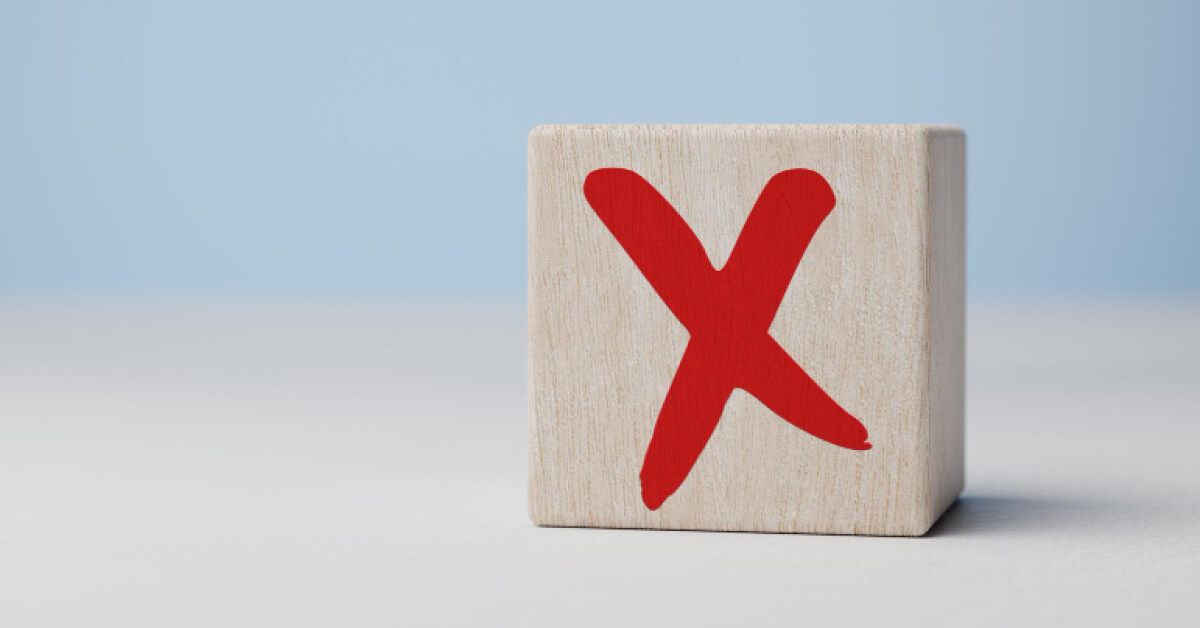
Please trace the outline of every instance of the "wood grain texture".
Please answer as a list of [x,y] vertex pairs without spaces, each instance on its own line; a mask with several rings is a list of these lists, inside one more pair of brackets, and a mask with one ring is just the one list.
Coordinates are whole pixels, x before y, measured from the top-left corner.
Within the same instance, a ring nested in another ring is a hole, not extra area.
[[[529,141],[530,515],[538,525],[897,535],[923,535],[962,488],[965,171],[963,132],[947,127],[904,125],[722,125],[718,126],[549,126],[533,129]],[[796,167],[820,172],[834,189],[838,203],[810,244],[771,327],[771,334],[826,391],[868,427],[873,449],[863,452],[835,447],[788,424],[743,391],[735,390],[710,441],[681,488],[656,512],[642,504],[638,475],[654,423],[689,336],[586,203],[582,190],[587,173],[603,167],[629,168],[641,174],[670,201],[693,229],[716,267],[723,265],[759,192],[774,173]]]

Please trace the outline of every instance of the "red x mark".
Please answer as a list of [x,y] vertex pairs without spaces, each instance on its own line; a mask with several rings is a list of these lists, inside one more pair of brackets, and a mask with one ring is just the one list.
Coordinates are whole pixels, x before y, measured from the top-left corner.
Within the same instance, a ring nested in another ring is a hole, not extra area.
[[714,269],[694,232],[664,197],[636,172],[608,167],[589,173],[583,189],[589,204],[676,317],[689,331],[690,339],[657,419],[640,476],[644,504],[654,511],[682,484],[708,441],[734,388],[742,388],[790,423],[827,442],[854,450],[871,449],[866,428],[825,393],[767,332],[803,255],[816,231],[835,206],[834,192],[822,176],[811,170],[795,169],[779,172],[768,181],[755,204],[723,269]]

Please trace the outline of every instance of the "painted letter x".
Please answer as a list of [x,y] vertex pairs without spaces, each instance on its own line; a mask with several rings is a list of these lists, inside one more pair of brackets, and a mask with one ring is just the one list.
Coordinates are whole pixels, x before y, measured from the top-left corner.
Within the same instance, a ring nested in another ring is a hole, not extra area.
[[807,246],[836,203],[833,191],[822,176],[811,170],[795,169],[779,172],[769,180],[752,209],[724,268],[714,269],[702,245],[683,218],[654,187],[633,171],[606,167],[589,173],[583,191],[590,205],[674,315],[689,330],[690,338],[656,421],[640,475],[643,501],[653,511],[678,489],[702,453],[734,388],[745,390],[786,421],[825,441],[852,450],[870,449],[866,428],[832,399],[767,332]]

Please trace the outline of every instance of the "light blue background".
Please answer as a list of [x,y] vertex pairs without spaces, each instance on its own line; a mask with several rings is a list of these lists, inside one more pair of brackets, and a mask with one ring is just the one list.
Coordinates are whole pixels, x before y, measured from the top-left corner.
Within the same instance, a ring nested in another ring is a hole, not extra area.
[[58,2],[5,0],[0,9],[0,291],[12,294],[211,294],[522,295],[525,264],[525,145],[528,128],[542,122],[951,122],[969,133],[969,286],[975,296],[1195,294],[1200,288],[1200,218],[1200,10],[1191,2],[1062,3],[1031,2],[529,3]]

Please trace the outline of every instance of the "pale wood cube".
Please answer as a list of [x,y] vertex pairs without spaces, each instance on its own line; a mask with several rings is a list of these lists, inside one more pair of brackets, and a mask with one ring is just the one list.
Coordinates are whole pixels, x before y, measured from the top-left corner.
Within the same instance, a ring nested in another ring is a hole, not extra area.
[[529,508],[538,525],[884,535],[923,535],[960,493],[963,483],[964,365],[965,137],[960,129],[920,125],[538,126],[529,137],[529,371],[530,381]]

